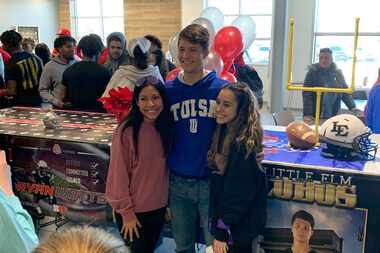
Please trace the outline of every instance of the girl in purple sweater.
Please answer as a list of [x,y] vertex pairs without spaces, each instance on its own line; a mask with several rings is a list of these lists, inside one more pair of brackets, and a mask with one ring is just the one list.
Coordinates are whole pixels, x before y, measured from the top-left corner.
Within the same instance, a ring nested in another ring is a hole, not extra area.
[[159,238],[164,222],[164,218],[168,197],[168,172],[166,168],[166,158],[172,141],[171,128],[172,120],[164,87],[160,80],[152,76],[148,76],[137,81],[132,102],[132,108],[124,123],[119,126],[114,133],[111,150],[111,158],[106,187],[106,197],[116,214],[116,222],[125,241],[130,246],[133,253],[153,253],[156,243]]

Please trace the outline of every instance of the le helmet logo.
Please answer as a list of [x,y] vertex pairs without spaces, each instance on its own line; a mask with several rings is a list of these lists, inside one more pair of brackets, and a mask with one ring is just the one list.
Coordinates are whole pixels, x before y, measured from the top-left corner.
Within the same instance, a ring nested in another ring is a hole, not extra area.
[[349,129],[348,125],[341,124],[337,124],[340,122],[334,121],[333,124],[333,128],[331,130],[332,133],[335,133],[336,136],[340,136],[344,137],[348,136],[349,132],[348,129]]

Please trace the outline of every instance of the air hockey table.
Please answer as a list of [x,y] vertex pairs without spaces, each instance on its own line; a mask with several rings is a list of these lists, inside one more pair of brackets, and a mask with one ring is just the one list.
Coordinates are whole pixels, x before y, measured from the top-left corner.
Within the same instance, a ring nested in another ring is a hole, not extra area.
[[106,219],[107,204],[104,196],[106,179],[109,162],[110,148],[113,132],[117,125],[113,116],[108,114],[71,111],[55,110],[60,119],[60,126],[56,129],[46,129],[42,121],[45,113],[38,108],[14,107],[0,110],[0,147],[6,151],[8,162],[12,169],[12,176],[14,187],[24,206],[33,213],[44,214],[51,216],[61,215],[73,221],[89,223]]

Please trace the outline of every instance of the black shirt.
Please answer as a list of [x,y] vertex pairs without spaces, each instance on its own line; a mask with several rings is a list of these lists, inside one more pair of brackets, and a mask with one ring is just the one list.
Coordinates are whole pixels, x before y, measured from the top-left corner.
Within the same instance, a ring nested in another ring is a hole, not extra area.
[[72,107],[69,109],[78,110],[100,112],[105,112],[101,104],[98,100],[102,95],[111,77],[111,75],[105,67],[94,62],[86,61],[82,61],[73,64],[64,71],[62,79],[62,84],[67,87],[66,96],[66,100],[71,103]]
[[228,241],[228,235],[225,230],[218,229],[216,224],[218,219],[223,220],[224,224],[230,227],[233,240],[238,238],[241,240],[251,240],[261,233],[266,223],[267,209],[267,202],[268,188],[266,175],[256,161],[256,153],[252,152],[246,160],[246,152],[244,147],[238,148],[236,144],[232,144],[230,148],[228,160],[224,175],[220,175],[215,173],[211,173],[210,182],[210,216],[212,220],[211,227],[212,232],[217,240],[224,241]]
[[11,58],[5,66],[5,77],[6,81],[14,80],[17,84],[16,89],[16,95],[13,102],[14,105],[33,106],[40,106],[41,100],[38,89],[39,85],[39,81],[42,71],[43,66],[40,59],[34,55],[24,51],[20,52],[13,53]]

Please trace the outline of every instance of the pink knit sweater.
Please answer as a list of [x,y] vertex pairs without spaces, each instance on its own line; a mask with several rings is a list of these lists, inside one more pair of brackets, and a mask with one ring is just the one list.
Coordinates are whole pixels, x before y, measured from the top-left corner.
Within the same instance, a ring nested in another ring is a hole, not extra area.
[[120,126],[114,133],[111,150],[111,157],[106,186],[106,198],[109,203],[124,219],[128,221],[136,218],[135,213],[152,211],[166,206],[168,199],[168,172],[166,166],[163,147],[160,136],[153,124],[149,123],[143,122],[138,137],[138,158],[136,155],[133,143],[132,131],[132,127],[126,128],[122,134]]

